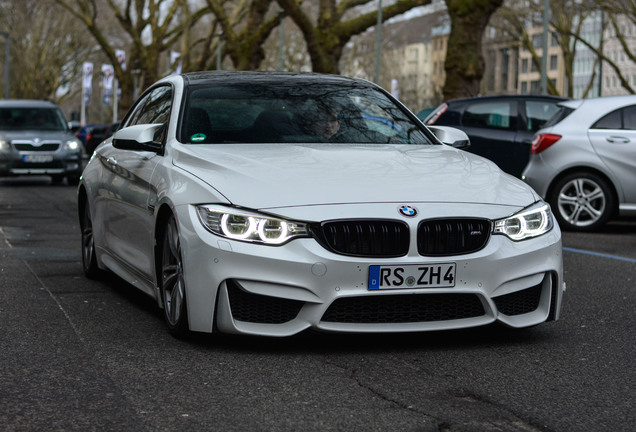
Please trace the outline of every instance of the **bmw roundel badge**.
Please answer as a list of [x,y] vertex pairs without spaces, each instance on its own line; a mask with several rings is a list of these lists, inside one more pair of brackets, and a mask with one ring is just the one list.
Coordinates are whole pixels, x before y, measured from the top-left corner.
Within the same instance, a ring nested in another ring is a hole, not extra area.
[[406,205],[403,205],[399,207],[399,212],[403,215],[407,217],[413,217],[417,215],[417,209],[414,207]]

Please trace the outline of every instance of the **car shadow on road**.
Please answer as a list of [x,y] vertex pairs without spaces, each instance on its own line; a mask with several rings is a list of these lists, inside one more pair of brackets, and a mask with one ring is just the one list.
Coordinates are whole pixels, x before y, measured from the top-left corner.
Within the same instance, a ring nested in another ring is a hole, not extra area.
[[282,338],[230,335],[220,334],[194,334],[187,341],[203,349],[208,349],[249,353],[325,354],[372,353],[380,351],[411,351],[415,349],[438,350],[464,349],[477,347],[526,345],[547,340],[553,340],[553,331],[548,324],[527,329],[512,329],[495,324],[477,328],[456,330],[404,333],[337,334],[309,331],[293,336]]
[[[340,354],[385,351],[409,351],[415,349],[437,350],[464,349],[475,347],[524,345],[553,339],[557,323],[548,323],[525,329],[514,329],[497,324],[493,324],[469,329],[400,333],[373,333],[351,334],[332,333],[309,330],[299,334],[287,337],[272,337],[219,334],[193,333],[184,341],[196,349],[230,351],[240,353],[254,353],[323,354],[327,353]],[[112,273],[105,273],[101,280],[110,290],[136,307],[139,313],[148,314],[157,325],[157,331],[167,331],[163,321],[163,314],[154,299],[134,288]],[[175,339],[175,344],[180,343]]]

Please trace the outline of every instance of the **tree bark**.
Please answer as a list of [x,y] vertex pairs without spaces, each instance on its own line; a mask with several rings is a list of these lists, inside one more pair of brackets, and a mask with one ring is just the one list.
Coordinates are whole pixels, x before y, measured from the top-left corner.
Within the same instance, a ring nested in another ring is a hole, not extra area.
[[503,4],[503,0],[445,0],[451,21],[451,30],[447,45],[445,65],[446,78],[443,90],[444,100],[476,96],[480,93],[480,83],[484,73],[484,60],[482,54],[482,38],[486,27],[493,13]]
[[[377,10],[357,16],[346,21],[342,20],[345,13],[356,7],[370,2],[370,0],[344,0],[339,3],[334,0],[320,0],[318,18],[315,24],[307,11],[301,7],[301,3],[297,0],[277,0],[278,4],[293,20],[300,29],[304,36],[314,72],[329,73],[336,74],[340,73],[339,63],[344,47],[352,37],[361,33],[377,24]],[[399,0],[393,4],[382,8],[382,16],[384,21],[401,14],[415,7],[429,4],[432,0]]]

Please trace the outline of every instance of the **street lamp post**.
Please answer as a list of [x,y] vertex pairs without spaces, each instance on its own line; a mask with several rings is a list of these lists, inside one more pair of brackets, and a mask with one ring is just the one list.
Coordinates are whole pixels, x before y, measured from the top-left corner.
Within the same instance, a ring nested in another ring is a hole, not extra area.
[[548,62],[549,36],[550,4],[550,0],[544,0],[543,23],[543,34],[542,47],[543,53],[541,61],[541,73],[540,86],[542,94],[548,94],[548,73],[547,69]]
[[285,11],[280,11],[280,20],[281,18],[280,25],[280,40],[279,65],[279,70],[282,71],[284,70],[285,60],[284,56],[285,52]]
[[221,60],[222,50],[221,43],[223,38],[223,34],[221,32],[219,35],[218,33],[217,51],[216,68],[217,70],[221,70],[222,64],[222,58]]
[[379,0],[377,17],[376,40],[376,54],[375,77],[375,83],[379,85],[380,73],[380,68],[381,46],[381,38],[382,16],[382,0]]
[[4,98],[7,99],[9,98],[9,73],[10,51],[10,33],[1,30],[0,35],[4,36],[6,40],[5,45],[5,68],[4,91]]

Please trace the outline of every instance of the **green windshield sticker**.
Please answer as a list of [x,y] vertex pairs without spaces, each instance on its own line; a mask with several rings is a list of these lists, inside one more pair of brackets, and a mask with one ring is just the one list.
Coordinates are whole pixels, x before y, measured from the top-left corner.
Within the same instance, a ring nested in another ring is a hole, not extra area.
[[202,133],[198,133],[191,136],[191,141],[194,142],[200,142],[206,139],[206,135]]

